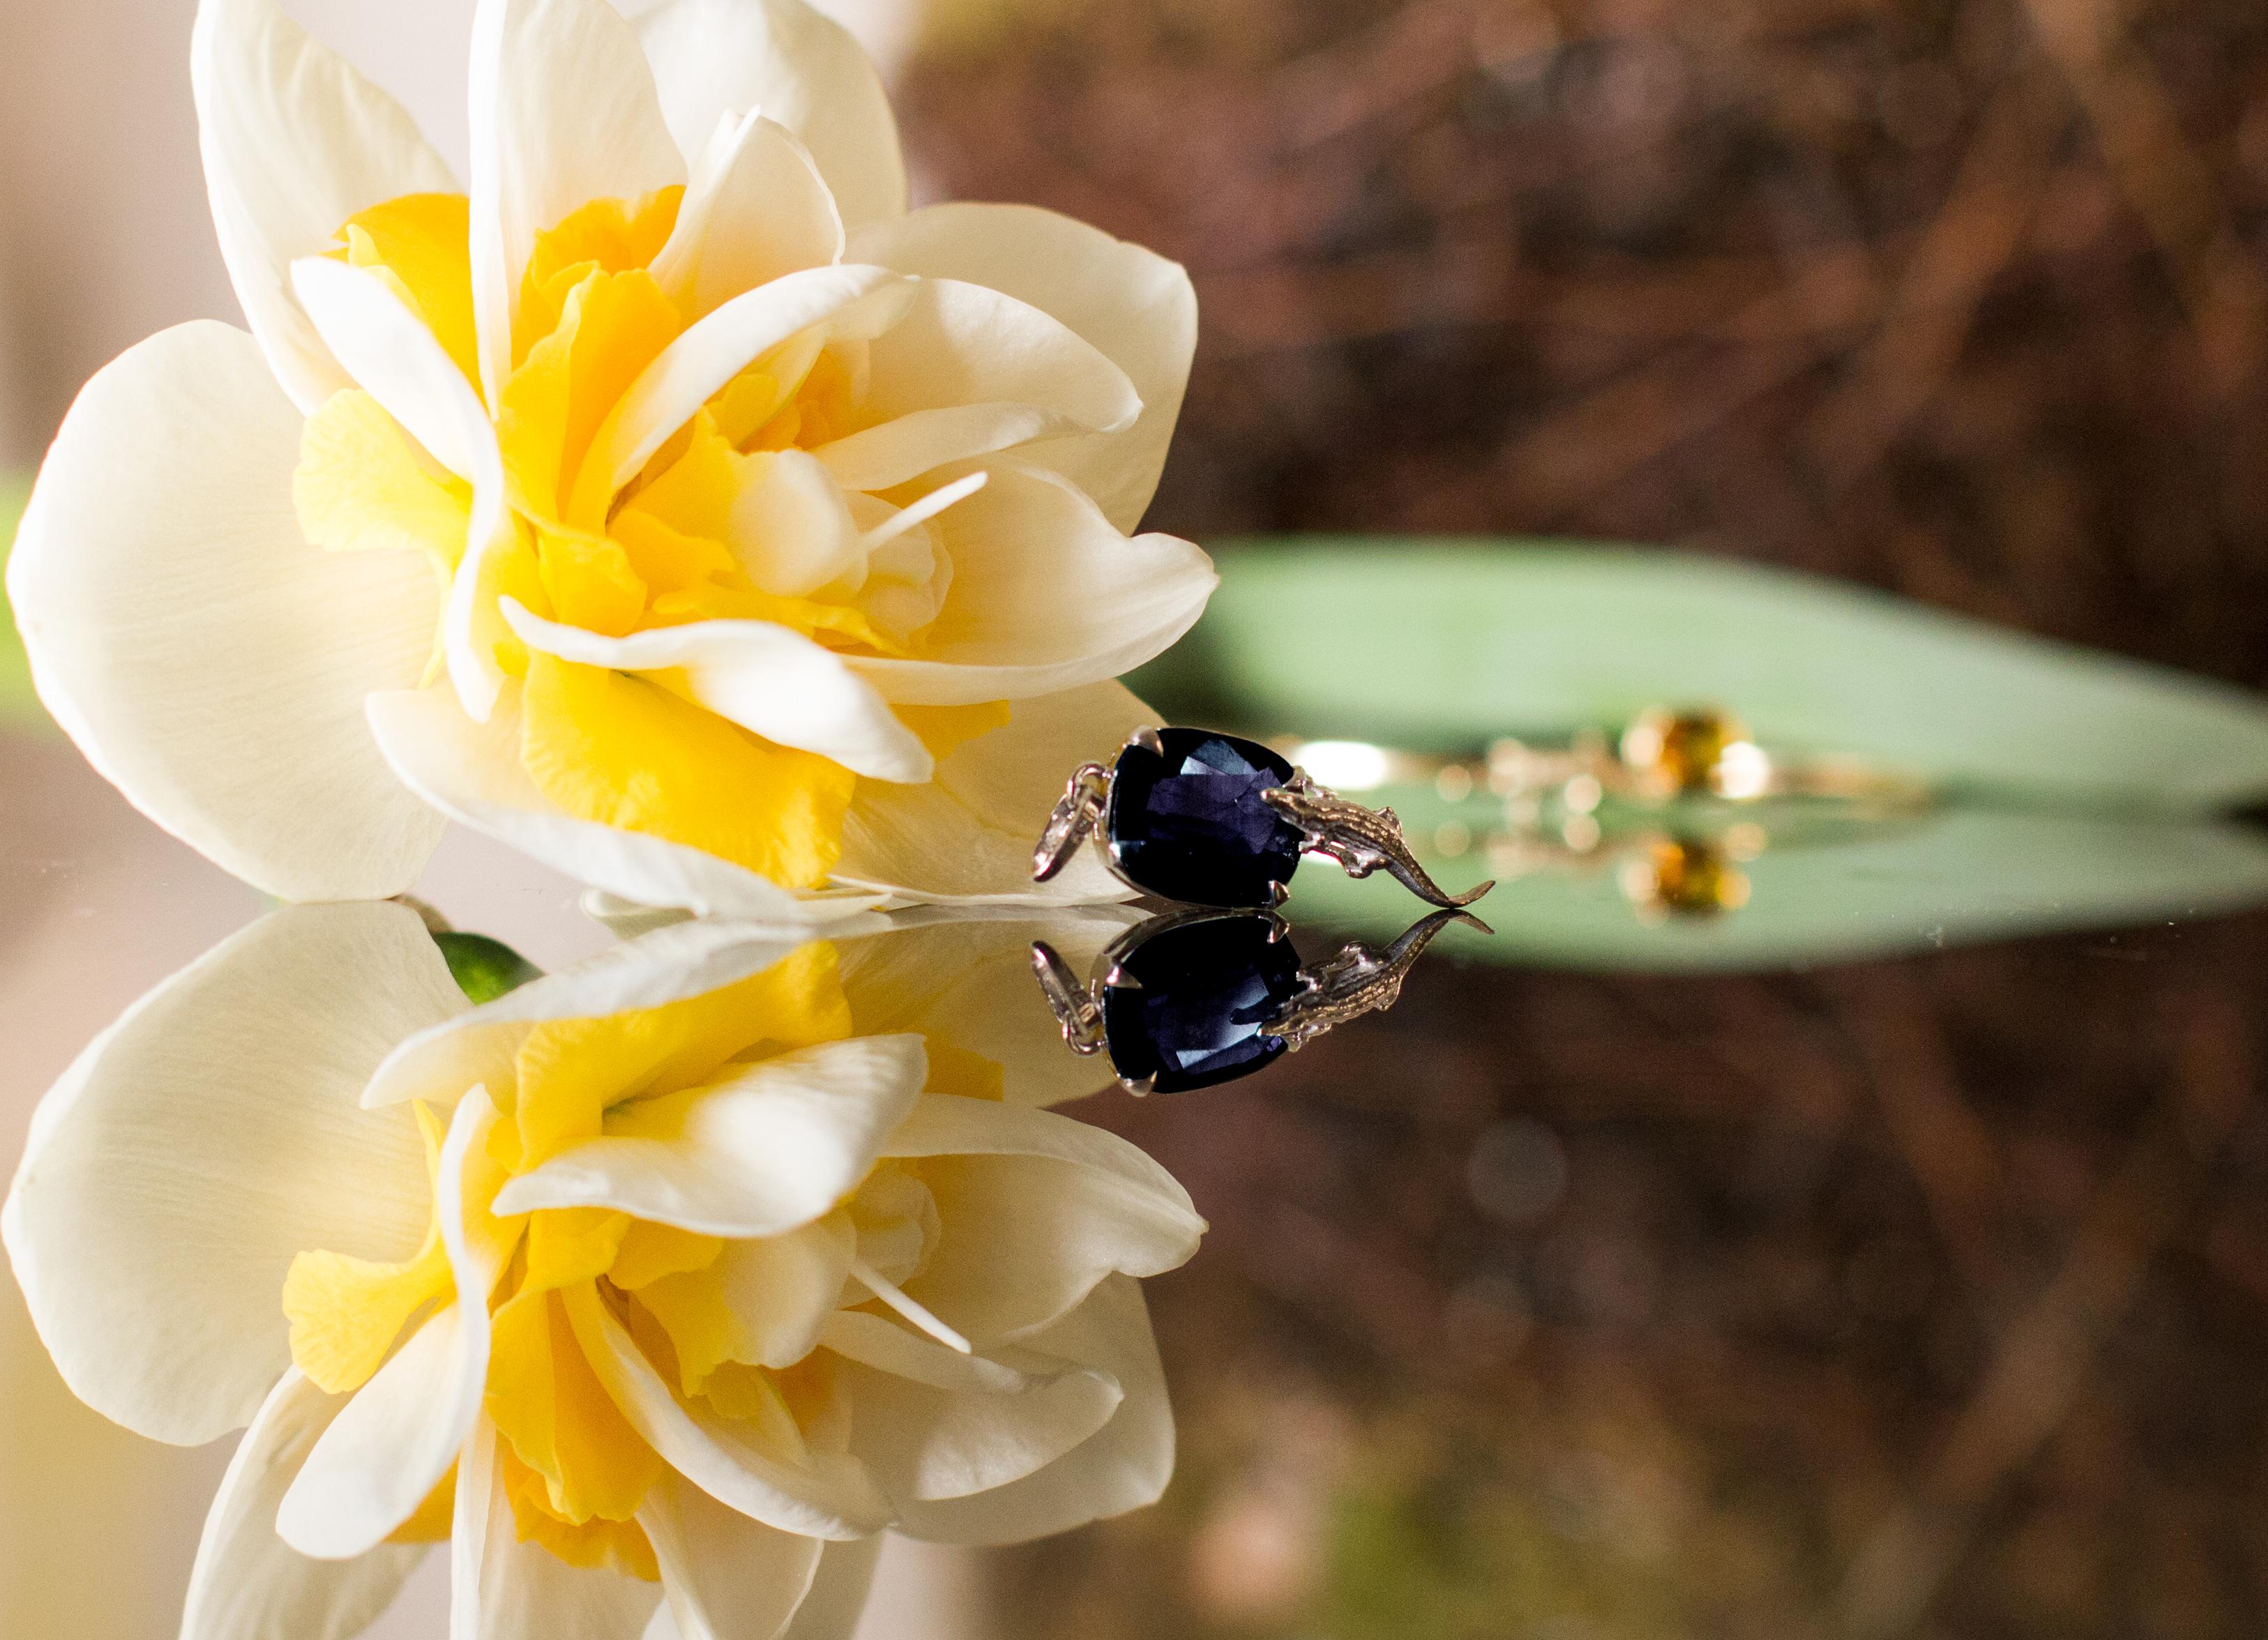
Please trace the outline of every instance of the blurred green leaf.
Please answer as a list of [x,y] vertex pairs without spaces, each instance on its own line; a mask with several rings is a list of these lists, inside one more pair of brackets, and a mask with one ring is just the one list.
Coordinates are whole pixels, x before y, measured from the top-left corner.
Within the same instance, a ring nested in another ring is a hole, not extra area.
[[1219,555],[1224,585],[1189,640],[1130,680],[1168,715],[1263,732],[1374,738],[1421,749],[1469,750],[1500,734],[1556,736],[1580,726],[1618,728],[1647,706],[1717,705],[1742,717],[1768,751],[1859,754],[1959,789],[2058,804],[2200,810],[2268,798],[2268,701],[2221,684],[2014,633],[1879,593],[1719,558],[1626,548],[1516,541],[1319,539],[1229,547]]
[[[24,652],[11,611],[5,621],[0,621],[0,726],[46,722],[33,689]],[[4,565],[29,489],[29,479],[18,474],[0,474],[0,567]],[[0,610],[5,610],[5,591],[0,591]]]
[[[1438,949],[1499,961],[1619,970],[1765,970],[2052,932],[2158,925],[2268,904],[2268,835],[2250,825],[2183,820],[1948,808],[1906,819],[1854,825],[1832,838],[1775,847],[1731,866],[1746,879],[1746,903],[1708,915],[1650,916],[1629,896],[1621,867],[1646,864],[1645,849],[1604,849],[1582,864],[1507,879],[1471,909],[1497,930],[1493,938],[1452,926]],[[1357,883],[1323,862],[1307,861],[1297,874],[1290,912],[1376,941],[1396,935],[1425,908],[1383,875]],[[1438,865],[1444,886],[1459,890],[1503,868],[1480,849]],[[1404,819],[1426,818],[1417,803]]]

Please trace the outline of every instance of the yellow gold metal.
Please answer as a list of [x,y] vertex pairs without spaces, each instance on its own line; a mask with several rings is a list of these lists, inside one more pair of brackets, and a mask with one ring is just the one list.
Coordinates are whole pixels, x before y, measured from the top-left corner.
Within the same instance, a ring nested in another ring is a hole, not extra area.
[[1567,814],[1588,815],[1608,802],[1653,806],[1687,800],[1749,803],[1778,798],[1826,800],[1906,811],[1928,805],[1933,795],[1926,781],[1849,756],[1772,754],[1733,714],[1712,708],[1653,708],[1639,713],[1613,737],[1594,728],[1578,731],[1559,745],[1539,745],[1508,737],[1497,739],[1476,759],[1421,754],[1364,741],[1277,739],[1270,743],[1324,785],[1343,793],[1430,784],[1446,801],[1457,802],[1484,794],[1514,805],[1552,800]]

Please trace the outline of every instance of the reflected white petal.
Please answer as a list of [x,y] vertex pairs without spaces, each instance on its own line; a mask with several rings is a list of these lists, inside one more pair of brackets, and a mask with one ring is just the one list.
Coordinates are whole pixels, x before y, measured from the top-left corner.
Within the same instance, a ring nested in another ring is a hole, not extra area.
[[1021,1479],[969,1497],[902,1504],[899,1532],[931,1541],[979,1544],[1020,1542],[1155,1504],[1174,1475],[1176,1435],[1167,1390],[1140,1284],[1130,1277],[1113,1276],[1070,1316],[1026,1342],[1049,1358],[1084,1364],[1119,1386],[1123,1395],[1108,1423],[1064,1454]]
[[635,1429],[674,1468],[720,1503],[754,1519],[792,1533],[831,1540],[860,1537],[883,1528],[892,1519],[891,1507],[862,1464],[845,1455],[814,1452],[800,1464],[755,1445],[748,1428],[682,1406],[622,1326],[588,1287],[570,1291],[564,1298],[577,1337],[598,1377]]
[[1180,1182],[1139,1148],[1106,1130],[1050,1112],[969,1099],[924,1097],[891,1137],[884,1153],[897,1156],[950,1156],[960,1159],[931,1183],[945,1231],[926,1268],[909,1283],[910,1293],[982,1342],[1028,1335],[1059,1320],[1114,1272],[1147,1277],[1177,1268],[1194,1254],[1206,1226]]
[[667,1473],[637,1515],[656,1553],[669,1607],[682,1640],[776,1640],[811,1588],[823,1551],[820,1541],[780,1532],[726,1508],[674,1473]]
[[359,1089],[395,1042],[467,1007],[417,914],[394,903],[291,907],[266,916],[146,996],[87,1048],[39,1107],[0,1227],[39,1333],[74,1392],[108,1417],[158,1439],[198,1445],[248,1422],[291,1360],[280,1296],[293,1257],[313,1247],[389,1261],[411,1255],[431,1223],[423,1144],[408,1112],[365,1112]]
[[428,1551],[425,1545],[387,1545],[349,1561],[320,1561],[301,1555],[282,1541],[275,1524],[280,1502],[307,1454],[347,1401],[328,1396],[292,1369],[278,1382],[237,1447],[208,1516],[192,1572],[182,1619],[181,1640],[354,1640],[388,1605]]
[[857,1038],[797,1050],[745,1066],[699,1091],[618,1107],[608,1114],[606,1136],[571,1146],[535,1169],[512,1179],[497,1199],[497,1211],[510,1215],[545,1208],[603,1206],[703,1233],[732,1238],[774,1235],[818,1218],[856,1187],[917,1100],[927,1073],[922,1040],[902,1035]]

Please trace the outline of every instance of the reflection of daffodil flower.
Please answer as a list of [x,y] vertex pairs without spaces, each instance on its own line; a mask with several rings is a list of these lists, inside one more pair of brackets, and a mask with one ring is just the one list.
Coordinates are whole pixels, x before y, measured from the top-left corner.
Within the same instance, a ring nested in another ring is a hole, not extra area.
[[[469,1009],[416,915],[391,903],[280,910],[154,991],[87,1050],[42,1107],[4,1219],[8,1247],[40,1332],[73,1388],[101,1411],[155,1438],[194,1443],[250,1423],[210,1517],[188,1601],[188,1640],[357,1633],[432,1543],[448,1542],[460,1635],[637,1636],[664,1595],[686,1640],[773,1636],[816,1586],[799,1635],[848,1632],[876,1532],[980,1543],[1051,1533],[1153,1500],[1172,1468],[1173,1425],[1138,1278],[1181,1264],[1204,1228],[1178,1185],[1128,1143],[1039,1106],[1071,1090],[1052,1025],[1020,974],[1013,1002],[969,985],[1013,967],[976,960],[968,930],[845,927],[831,944],[688,923]],[[994,942],[1020,962],[1028,928]]]
[[394,105],[263,0],[203,0],[192,64],[215,220],[253,335],[202,323],[160,334],[99,375],[66,422],[24,524],[9,583],[44,699],[94,761],[150,814],[244,877],[289,899],[382,896],[409,886],[450,814],[630,901],[747,914],[778,910],[779,890],[861,884],[941,898],[1027,891],[1019,861],[1063,772],[1132,727],[1138,708],[1108,680],[1162,651],[1197,619],[1214,579],[1196,547],[1132,529],[1156,484],[1194,345],[1195,302],[1180,268],[1070,220],[1031,209],[958,204],[909,212],[895,130],[873,70],[847,35],[795,0],[669,0],[630,23],[603,0],[481,0],[475,20],[468,195]]

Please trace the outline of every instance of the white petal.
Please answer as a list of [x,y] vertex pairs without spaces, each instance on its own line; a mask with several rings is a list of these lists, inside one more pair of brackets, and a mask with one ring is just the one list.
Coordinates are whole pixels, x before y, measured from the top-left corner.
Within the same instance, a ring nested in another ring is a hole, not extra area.
[[906,177],[895,121],[880,80],[858,42],[842,27],[798,0],[666,0],[638,18],[640,37],[652,63],[671,130],[687,156],[698,155],[722,118],[758,109],[795,134],[809,149],[831,188],[844,221],[853,225],[897,217],[906,209]]
[[273,0],[202,0],[193,33],[191,70],[207,183],[221,251],[246,316],[276,378],[301,410],[309,414],[349,381],[292,298],[286,272],[293,260],[325,252],[348,219],[370,207],[410,194],[458,191],[455,180],[401,108],[335,54],[310,40]]
[[788,274],[841,261],[845,235],[836,204],[809,152],[793,135],[772,120],[750,113],[721,126],[698,165],[670,239],[652,264],[655,277],[684,310],[697,318],[728,300]]
[[817,753],[870,778],[903,783],[927,779],[935,764],[924,744],[898,720],[877,693],[835,653],[785,627],[757,621],[705,621],[615,638],[542,620],[507,598],[502,607],[510,628],[531,648],[577,663],[625,672],[681,671],[684,691],[706,709],[778,744]]
[[845,264],[790,274],[735,298],[704,316],[666,346],[632,383],[595,433],[577,481],[571,516],[604,516],[608,503],[705,403],[762,355],[815,326],[831,322],[866,330],[887,323],[909,298],[915,286],[884,269]]
[[431,1316],[351,1399],[317,1443],[283,1500],[275,1525],[284,1541],[303,1555],[340,1561],[368,1552],[411,1516],[455,1460],[457,1443],[441,1445],[443,1412],[460,1409],[465,1306],[453,1304]]
[[566,1291],[564,1299],[577,1337],[599,1379],[636,1430],[671,1467],[718,1502],[759,1522],[799,1535],[833,1540],[862,1536],[882,1528],[891,1519],[891,1508],[861,1463],[843,1455],[813,1451],[801,1464],[754,1445],[747,1427],[682,1407],[614,1316],[588,1285]]
[[496,1202],[499,1215],[550,1208],[602,1206],[702,1233],[731,1238],[776,1235],[821,1217],[865,1177],[880,1147],[914,1106],[927,1073],[922,1039],[902,1034],[827,1043],[766,1059],[693,1092],[619,1107],[608,1114],[606,1136],[576,1144],[506,1185]]
[[611,1570],[573,1568],[536,1543],[521,1541],[504,1491],[497,1480],[498,1436],[484,1416],[479,1420],[460,1464],[453,1535],[450,1640],[638,1640],[659,1603],[660,1592],[652,1585]]
[[822,1546],[819,1565],[810,1590],[781,1640],[852,1640],[866,1605],[882,1541],[876,1535],[844,1541],[828,1541]]
[[1027,1341],[1029,1347],[1055,1359],[1082,1364],[1121,1386],[1123,1397],[1108,1423],[1067,1453],[1027,1477],[994,1489],[956,1499],[905,1503],[898,1531],[931,1541],[981,1544],[1017,1542],[1058,1533],[1157,1502],[1171,1477],[1174,1464],[1174,1428],[1166,1383],[1139,1283],[1129,1277],[1114,1276],[1069,1317]]
[[1031,1334],[1061,1319],[1113,1273],[1148,1277],[1179,1267],[1193,1255],[1206,1226],[1181,1184],[1139,1148],[1106,1130],[1044,1110],[965,1098],[929,1096],[922,1099],[883,1148],[887,1156],[954,1156],[955,1163],[929,1180],[944,1230],[926,1267],[906,1284],[909,1294],[981,1344]]
[[0,1227],[41,1338],[77,1395],[114,1420],[160,1440],[200,1444],[248,1422],[291,1359],[280,1296],[292,1258],[311,1248],[393,1261],[415,1253],[431,1220],[423,1144],[407,1112],[365,1113],[356,1095],[395,1041],[467,1006],[418,916],[398,904],[291,907],[264,917],[150,993],[90,1045],[39,1107]]
[[712,1268],[727,1305],[755,1347],[755,1364],[783,1369],[802,1360],[817,1343],[820,1333],[841,1301],[857,1243],[856,1232],[842,1216],[831,1214],[785,1234],[728,1242]]
[[1101,951],[1142,919],[1119,908],[1094,907],[1039,913],[1019,908],[936,908],[898,913],[887,937],[838,938],[841,980],[859,1034],[909,1031],[976,1054],[1002,1067],[1005,1098],[1012,1104],[1045,1107],[1094,1092],[1110,1079],[1102,1063],[1065,1052],[1059,1025],[1031,981],[1032,943],[1046,941],[1077,975],[1085,976]]
[[745,482],[733,501],[728,544],[752,582],[762,591],[783,597],[805,597],[841,579],[858,585],[852,577],[864,570],[869,548],[858,526],[841,484],[824,465],[805,451],[788,449],[770,455],[753,481]]
[[[454,1019],[404,1039],[371,1077],[362,1102],[372,1108],[412,1099],[452,1101],[475,1084],[511,1086],[518,1049],[532,1025],[550,1020],[600,1018],[633,1010],[654,1008],[718,989],[767,970],[821,935],[811,930],[772,923],[701,920],[673,923],[608,949],[571,967],[544,976]],[[828,935],[887,926],[879,916],[861,916],[828,926]]]
[[900,1510],[920,1502],[963,1497],[1022,1479],[1071,1451],[1108,1423],[1123,1398],[1119,1385],[1110,1376],[1012,1348],[1003,1360],[965,1356],[878,1316],[846,1310],[832,1319],[821,1340],[845,1360],[844,1380],[853,1405],[852,1450],[865,1461]]
[[427,1552],[425,1545],[386,1545],[352,1561],[318,1561],[303,1556],[286,1545],[275,1529],[278,1504],[308,1452],[347,1401],[328,1396],[294,1370],[287,1372],[261,1407],[232,1456],[206,1521],[187,1597],[180,1640],[352,1640],[384,1611]]
[[1189,542],[1157,533],[1126,539],[1068,482],[1038,468],[996,459],[984,488],[942,513],[928,526],[954,565],[953,585],[942,611],[923,637],[924,659],[855,658],[850,663],[894,702],[960,704],[1052,693],[1116,676],[1162,653],[1197,621],[1219,580],[1205,553]]
[[1094,499],[1118,529],[1132,532],[1153,495],[1182,402],[1197,337],[1198,308],[1187,273],[1180,265],[1070,217],[1029,206],[956,202],[933,206],[862,231],[851,242],[850,256],[925,277],[959,279],[1001,290],[1049,313],[1101,349],[1126,372],[1144,405],[1138,421],[1120,431],[1063,438],[1028,452],[1027,460],[1064,474]]
[[471,720],[451,693],[430,689],[376,694],[368,700],[368,720],[380,750],[401,783],[444,814],[500,840],[580,882],[646,905],[678,907],[705,916],[789,923],[811,920],[796,896],[744,868],[686,845],[569,816],[548,800],[527,776],[519,756],[519,716],[517,689],[506,690],[486,724]]
[[1035,406],[1011,402],[984,402],[959,407],[915,411],[817,447],[812,454],[845,490],[875,492],[905,484],[946,466],[1031,443],[1058,440],[1073,429],[1059,413]]
[[777,1640],[811,1587],[821,1555],[821,1541],[775,1530],[729,1510],[674,1473],[666,1473],[639,1511],[638,1519],[655,1551],[666,1594],[681,1640]]
[[292,264],[293,289],[327,345],[353,379],[445,468],[475,485],[501,473],[501,459],[491,423],[476,391],[430,329],[378,272],[317,256]]
[[637,201],[655,190],[686,181],[686,163],[670,136],[634,30],[606,0],[480,0],[473,27],[470,80],[472,268],[484,390],[492,405],[512,365],[512,328],[523,271],[538,235],[594,198]]
[[497,642],[504,636],[494,589],[504,555],[514,538],[497,437],[478,394],[438,341],[388,284],[372,272],[321,258],[294,264],[293,286],[327,344],[362,387],[442,466],[470,483],[473,493],[466,548],[453,579],[444,624],[445,650],[451,679],[468,713],[483,722],[493,709],[505,676],[495,657]]
[[949,462],[984,455],[1027,440],[1131,427],[1143,404],[1128,376],[1100,349],[1039,309],[983,286],[954,280],[920,280],[903,317],[870,345],[870,383],[864,408],[882,423],[821,447],[815,452],[849,488],[871,490],[890,488]]
[[835,882],[900,894],[909,900],[1044,906],[1128,898],[1132,893],[1086,852],[1045,886],[1029,880],[1032,847],[1071,774],[1084,761],[1109,756],[1134,728],[1160,721],[1139,700],[1115,682],[1015,702],[1011,723],[977,738],[941,760],[932,781],[917,786],[861,784],[846,817],[843,852],[833,875]]
[[368,1553],[413,1514],[457,1460],[478,1419],[490,1357],[490,1327],[487,1302],[505,1253],[486,1238],[467,1236],[466,1219],[483,1207],[465,1198],[468,1156],[479,1152],[497,1121],[497,1110],[482,1088],[475,1088],[458,1104],[441,1151],[435,1188],[445,1206],[439,1220],[459,1298],[430,1318],[351,1399],[316,1444],[282,1502],[276,1529],[295,1549],[313,1557],[336,1559]]
[[359,720],[369,692],[415,684],[429,660],[438,611],[431,568],[412,552],[325,553],[305,542],[291,501],[302,423],[248,336],[225,326],[200,322],[163,333],[127,353],[90,381],[63,425],[23,519],[6,571],[9,596],[42,700],[96,768],[154,821],[253,885],[284,899],[383,898],[409,886],[439,839],[442,823],[392,777]]

